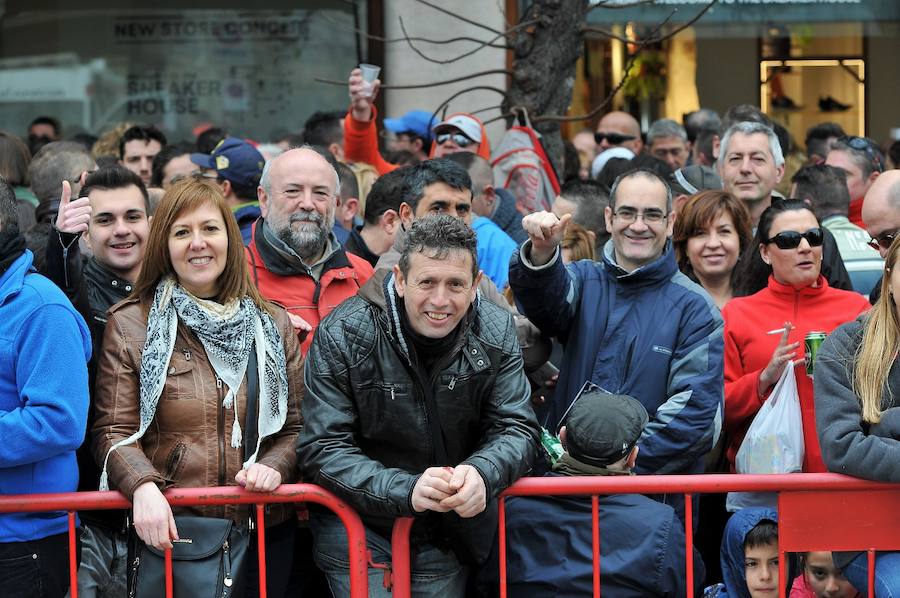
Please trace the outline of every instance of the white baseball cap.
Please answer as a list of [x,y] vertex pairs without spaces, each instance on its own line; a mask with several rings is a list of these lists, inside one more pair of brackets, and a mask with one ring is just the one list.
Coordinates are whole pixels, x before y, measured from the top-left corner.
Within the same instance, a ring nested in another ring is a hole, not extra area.
[[481,124],[475,117],[465,114],[455,114],[434,126],[432,130],[437,136],[443,129],[454,128],[461,132],[467,137],[478,143],[482,141],[481,128]]

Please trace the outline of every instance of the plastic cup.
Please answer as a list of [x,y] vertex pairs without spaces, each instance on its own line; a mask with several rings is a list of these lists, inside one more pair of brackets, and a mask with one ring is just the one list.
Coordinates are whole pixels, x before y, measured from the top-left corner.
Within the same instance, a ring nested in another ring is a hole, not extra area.
[[363,86],[362,95],[366,97],[372,97],[374,90],[374,82],[378,77],[381,67],[376,65],[365,63],[359,65],[363,79]]

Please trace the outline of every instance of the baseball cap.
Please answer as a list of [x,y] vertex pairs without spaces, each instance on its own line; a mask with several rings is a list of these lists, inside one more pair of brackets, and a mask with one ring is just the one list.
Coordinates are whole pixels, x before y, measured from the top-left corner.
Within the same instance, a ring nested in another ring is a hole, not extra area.
[[398,118],[388,118],[384,119],[384,127],[388,130],[395,134],[408,133],[412,133],[429,142],[432,137],[431,129],[436,119],[431,112],[420,110],[414,110],[404,114]]
[[450,117],[434,126],[433,130],[436,135],[443,130],[450,128],[454,128],[460,131],[467,137],[478,143],[482,141],[481,126],[481,122],[471,115],[461,113],[452,115]]
[[722,183],[721,179],[711,167],[700,165],[691,165],[675,170],[672,174],[669,181],[670,185],[676,193],[681,192],[686,195],[692,195],[705,190],[722,190]]
[[584,392],[575,402],[562,424],[566,426],[566,449],[570,456],[577,460],[593,466],[604,467],[625,458],[637,443],[648,420],[648,413],[641,403],[629,396],[606,393],[601,390],[595,389]]
[[264,158],[260,152],[248,142],[235,137],[227,137],[218,143],[210,154],[192,153],[190,157],[191,161],[201,167],[216,170],[221,177],[236,184],[244,186],[258,186],[265,162]]

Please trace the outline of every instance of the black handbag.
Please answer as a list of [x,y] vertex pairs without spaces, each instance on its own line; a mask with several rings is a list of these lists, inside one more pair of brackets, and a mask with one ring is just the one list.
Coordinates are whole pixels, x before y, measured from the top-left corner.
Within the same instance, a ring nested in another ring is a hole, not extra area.
[[[205,598],[239,598],[244,595],[250,536],[249,527],[236,524],[230,519],[193,516],[180,516],[175,518],[180,540],[173,541],[172,558],[174,596]],[[129,588],[129,598],[163,598],[165,594],[165,563],[164,552],[146,545],[133,533],[134,557],[130,559],[131,565]]]
[[[198,516],[175,516],[179,539],[173,542],[172,559],[174,596],[196,598],[241,598],[245,595],[246,573],[249,562],[250,526],[236,524],[233,520]],[[132,527],[129,539],[129,563],[128,578],[129,598],[163,598],[165,594],[165,552],[144,544]],[[244,459],[248,459],[255,449],[257,435],[258,375],[255,346],[252,345],[247,370],[246,435],[244,445]]]

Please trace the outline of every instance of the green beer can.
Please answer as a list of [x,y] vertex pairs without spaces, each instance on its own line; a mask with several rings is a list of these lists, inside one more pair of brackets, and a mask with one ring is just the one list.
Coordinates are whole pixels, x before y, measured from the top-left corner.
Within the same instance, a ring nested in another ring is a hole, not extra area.
[[814,361],[820,347],[827,335],[827,333],[822,331],[809,331],[805,337],[805,351],[806,355],[805,359],[806,365],[806,371],[809,377],[812,378],[814,371]]

